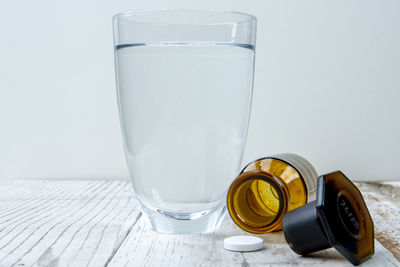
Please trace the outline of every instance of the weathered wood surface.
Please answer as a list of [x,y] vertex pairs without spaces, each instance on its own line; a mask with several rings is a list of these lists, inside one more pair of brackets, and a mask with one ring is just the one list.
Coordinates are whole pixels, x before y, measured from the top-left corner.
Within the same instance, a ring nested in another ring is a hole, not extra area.
[[[169,235],[155,233],[148,229],[138,207],[129,182],[114,180],[107,181],[79,180],[25,180],[15,182],[8,186],[0,188],[0,266],[178,266],[320,266],[352,266],[338,253],[332,249],[313,254],[307,257],[301,257],[291,251],[280,233],[262,235],[265,245],[263,250],[249,253],[230,252],[223,249],[223,239],[228,236],[246,233],[236,227],[227,215],[219,230],[212,234],[194,235]],[[357,183],[365,198],[375,224],[375,256],[361,266],[400,266],[400,182],[388,183]]]
[[131,185],[125,181],[29,181],[20,181],[8,187],[0,189],[0,266],[68,266],[103,266],[110,260],[122,243],[140,215],[136,201],[132,195]]
[[400,262],[400,182],[392,182],[374,183],[368,182],[370,183],[357,183],[357,185],[362,192],[369,209],[374,222],[375,230],[375,238],[395,256]]
[[[228,236],[246,233],[236,227],[230,219],[226,218],[223,224],[217,233],[205,235],[181,236],[174,236],[154,233],[146,227],[144,220],[140,218],[108,266],[116,267],[119,266],[295,266],[320,266],[323,264],[327,266],[352,266],[339,253],[332,249],[316,253],[308,257],[302,257],[292,252],[284,240],[283,236],[279,233],[262,235],[257,236],[264,238],[264,249],[255,252],[247,253],[234,252],[228,251],[223,248],[223,239]],[[378,242],[376,242],[376,255],[362,266],[397,266],[400,264],[395,257]]]

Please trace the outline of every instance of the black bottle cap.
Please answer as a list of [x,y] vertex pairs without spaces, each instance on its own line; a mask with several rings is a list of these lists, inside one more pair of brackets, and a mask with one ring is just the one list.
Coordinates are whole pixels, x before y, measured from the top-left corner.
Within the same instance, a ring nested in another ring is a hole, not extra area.
[[373,222],[363,198],[357,187],[340,171],[338,171],[318,177],[317,199],[314,201],[287,213],[284,217],[283,222],[283,229],[285,238],[291,248],[297,253],[303,255],[325,249],[333,246],[337,250],[355,266],[370,258],[374,253],[374,229]]

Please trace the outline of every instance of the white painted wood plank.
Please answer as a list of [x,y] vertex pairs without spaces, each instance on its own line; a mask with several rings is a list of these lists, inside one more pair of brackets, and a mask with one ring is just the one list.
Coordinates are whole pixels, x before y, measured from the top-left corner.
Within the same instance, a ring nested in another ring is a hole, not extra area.
[[[218,231],[212,234],[196,235],[169,235],[155,233],[148,228],[140,214],[130,183],[126,181],[112,181],[26,180],[7,187],[0,188],[0,230],[0,266],[10,266],[14,265],[25,266],[103,266],[109,262],[109,266],[290,266],[298,265],[303,266],[352,266],[337,252],[332,248],[306,257],[301,257],[290,250],[280,233],[261,235],[265,243],[264,249],[258,252],[244,253],[231,252],[223,249],[223,238],[233,235],[247,234],[235,226],[227,215]],[[358,184],[363,193],[375,222],[377,238],[396,255],[399,246],[400,226],[400,188],[395,184],[378,185],[369,183]],[[363,264],[363,266],[400,266],[399,261],[377,241],[376,252],[372,259]]]
[[31,203],[37,204],[36,201],[46,200],[51,199],[55,196],[65,191],[63,184],[50,184],[46,183],[45,186],[38,188],[34,188],[41,184],[37,182],[22,183],[20,180],[5,187],[0,187],[0,197],[4,202],[0,209],[1,218],[9,214],[13,214],[17,211],[29,207]]
[[[291,250],[286,243],[281,233],[275,233],[257,236],[263,238],[264,242],[264,249],[256,252],[241,253],[228,251],[223,248],[223,239],[233,235],[243,234],[249,235],[234,225],[230,218],[226,218],[220,228],[215,234],[201,235],[192,235],[188,236],[159,234],[152,231],[148,228],[143,219],[140,219],[109,264],[110,267],[129,266],[322,266],[353,266],[345,258],[332,248],[327,250],[312,254],[306,257],[299,256]],[[399,261],[387,250],[378,242],[376,242],[376,252],[374,257],[362,265],[364,266],[400,266]]]
[[221,266],[236,266],[241,264],[243,258],[241,254],[233,254],[228,251],[219,248],[222,244],[223,237],[228,236],[232,229],[231,225],[222,225],[220,229],[216,234],[179,235],[161,234],[151,231],[146,224],[144,219],[140,218],[138,222],[133,228],[126,239],[109,264],[110,267],[131,266]]
[[385,247],[392,252],[395,257],[400,261],[400,184],[395,182],[386,182],[384,183],[357,183],[357,185],[360,189],[364,197],[369,209],[374,222],[375,230],[375,238]]
[[[53,217],[57,217],[57,211],[61,211],[63,207],[67,207],[69,203],[73,202],[72,200],[68,201],[62,201],[66,204],[61,205],[59,200],[48,200],[50,204],[45,203],[41,203],[38,201],[33,201],[25,206],[30,207],[32,204],[36,208],[30,208],[22,213],[16,212],[15,215],[10,218],[6,218],[2,221],[0,221],[0,251],[4,252],[4,247],[11,242],[30,227],[34,227],[36,225],[41,223],[49,218]],[[87,191],[89,188],[85,187],[80,191]],[[74,191],[79,193],[79,190]],[[39,203],[42,205],[35,205]]]
[[[84,211],[85,202],[72,200],[55,200],[60,208],[55,211],[49,211],[49,216],[36,218],[36,220],[32,222],[26,222],[30,224],[18,230],[15,234],[6,236],[11,238],[1,248],[2,254],[5,254],[4,258],[0,258],[0,263],[5,261],[11,264],[19,259],[27,251],[34,246],[36,240],[41,240],[48,230],[54,225],[60,224],[64,219],[72,217],[76,209],[80,209],[80,211]],[[4,241],[4,237],[0,242]],[[106,186],[102,187],[106,189]]]
[[[311,254],[306,256],[302,256],[295,253],[289,248],[284,239],[283,235],[277,233],[273,235],[263,235],[264,242],[265,246],[263,250],[250,253],[243,253],[244,260],[243,265],[250,266],[322,266],[320,265],[333,267],[346,266],[354,266],[349,262],[339,253],[333,248]],[[375,254],[372,258],[365,262],[362,266],[370,267],[383,266],[400,266],[400,262],[385,248],[377,241],[375,241]]]
[[[281,232],[256,236],[263,237],[265,245],[264,249],[256,252],[244,253],[226,251],[223,247],[223,239],[233,235],[248,234],[237,227],[227,215],[219,230],[209,235],[194,235],[186,236],[159,234],[154,232],[149,229],[141,217],[111,261],[109,265],[113,267],[122,266],[295,266],[353,266],[333,248],[303,257],[293,252],[286,243]],[[400,266],[400,262],[384,247],[376,240],[375,245],[375,255],[369,260],[362,266]],[[397,227],[392,222],[384,224],[378,213],[377,206],[381,211],[390,210],[392,203],[381,203],[381,205],[374,205],[375,201],[367,196],[367,202],[378,229],[383,229],[387,227]]]
[[10,199],[15,204],[4,206],[6,213],[0,221],[0,266],[94,266],[104,266],[114,254],[139,217],[140,213],[130,183],[126,181],[62,181],[48,180],[34,181],[18,182],[7,189],[0,189],[3,199]]

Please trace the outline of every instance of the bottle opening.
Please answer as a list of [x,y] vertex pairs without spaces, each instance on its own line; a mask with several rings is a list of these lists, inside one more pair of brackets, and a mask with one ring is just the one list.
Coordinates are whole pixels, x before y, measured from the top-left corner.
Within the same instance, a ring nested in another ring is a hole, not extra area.
[[[235,207],[236,212],[243,222],[253,227],[262,227],[271,223],[275,220],[280,208],[279,198],[276,191],[270,183],[262,180],[249,180],[242,184],[234,196],[236,202]],[[240,205],[240,203],[244,203],[247,205]]]
[[253,171],[240,176],[233,184],[228,193],[228,209],[232,218],[238,226],[250,232],[257,233],[262,233],[272,228],[276,227],[278,222],[282,219],[282,215],[287,208],[286,194],[284,190],[286,187],[278,178],[267,173],[257,171]]

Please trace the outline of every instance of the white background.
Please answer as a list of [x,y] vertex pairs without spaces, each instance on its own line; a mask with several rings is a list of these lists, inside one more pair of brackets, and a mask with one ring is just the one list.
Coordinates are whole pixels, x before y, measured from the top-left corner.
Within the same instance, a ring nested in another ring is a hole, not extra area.
[[125,1],[73,0],[66,1],[44,0],[21,0],[17,1],[2,1],[0,7],[0,180],[11,178],[120,178],[128,176],[123,155],[115,92],[111,16],[117,12],[140,9],[185,8],[236,10],[251,13],[258,17],[257,53],[253,109],[244,163],[259,157],[281,152],[296,152],[308,158],[321,173],[340,169],[355,180],[400,178],[400,125],[399,121],[400,107],[400,1],[392,0],[279,1],[219,0],[186,1],[182,0]]

